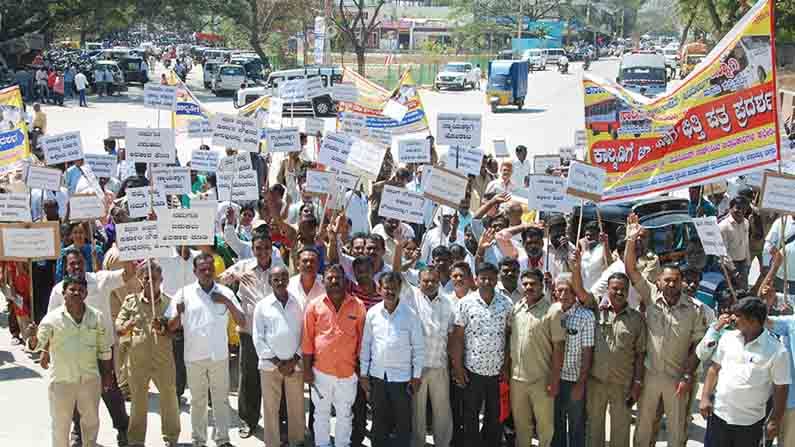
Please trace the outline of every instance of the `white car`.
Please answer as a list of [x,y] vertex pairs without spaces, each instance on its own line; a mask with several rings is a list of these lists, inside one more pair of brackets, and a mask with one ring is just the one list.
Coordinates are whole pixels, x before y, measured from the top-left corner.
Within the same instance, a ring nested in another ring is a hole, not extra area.
[[522,59],[523,61],[527,61],[529,66],[529,71],[540,70],[546,70],[547,59],[545,51],[541,49],[528,49],[523,52]]
[[243,66],[231,64],[221,64],[212,81],[212,91],[216,96],[224,92],[236,92],[242,85],[246,83],[246,73]]
[[480,69],[474,66],[470,63],[462,62],[453,62],[445,65],[442,71],[437,74],[434,84],[434,89],[438,90],[442,88],[456,88],[465,89],[469,88],[480,89]]

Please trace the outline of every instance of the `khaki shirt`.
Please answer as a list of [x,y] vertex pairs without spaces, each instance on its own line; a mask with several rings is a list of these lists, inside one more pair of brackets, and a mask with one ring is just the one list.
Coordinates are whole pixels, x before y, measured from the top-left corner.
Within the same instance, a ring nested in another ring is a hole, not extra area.
[[512,313],[510,343],[512,366],[512,379],[532,384],[540,380],[547,380],[551,367],[553,344],[566,341],[566,333],[562,324],[562,318],[563,312],[559,303],[553,304],[543,298],[532,305],[528,305],[527,300],[523,299],[514,305]]
[[636,287],[646,308],[647,343],[645,365],[647,372],[655,374],[663,374],[673,378],[680,378],[685,372],[685,367],[691,345],[696,346],[705,334],[707,325],[703,313],[683,292],[676,305],[669,306],[655,284],[642,280]]
[[[155,335],[151,329],[151,323],[153,319],[152,306],[150,302],[145,299],[143,293],[129,295],[122,306],[115,322],[116,327],[123,327],[130,321],[135,321],[135,325],[127,336],[130,340],[130,347],[128,353],[131,373],[134,374],[146,367],[159,370],[168,369],[174,370],[174,364],[171,338],[167,335]],[[155,304],[155,313],[157,318],[163,318],[171,302],[171,298],[161,293],[160,298]]]
[[646,326],[641,314],[627,305],[622,311],[617,314],[611,309],[602,309],[595,312],[597,317],[594,358],[591,375],[603,382],[612,384],[629,385],[633,378],[635,357],[639,354],[645,353],[647,340]]

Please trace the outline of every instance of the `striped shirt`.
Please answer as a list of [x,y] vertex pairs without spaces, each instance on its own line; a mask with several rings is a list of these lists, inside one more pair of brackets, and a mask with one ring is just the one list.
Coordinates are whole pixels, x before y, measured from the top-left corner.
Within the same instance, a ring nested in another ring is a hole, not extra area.
[[564,361],[561,373],[561,379],[567,381],[576,382],[579,376],[582,363],[582,352],[583,348],[593,347],[595,343],[595,318],[593,312],[584,307],[574,304],[569,310],[565,312],[562,318],[562,323],[566,332],[565,351]]

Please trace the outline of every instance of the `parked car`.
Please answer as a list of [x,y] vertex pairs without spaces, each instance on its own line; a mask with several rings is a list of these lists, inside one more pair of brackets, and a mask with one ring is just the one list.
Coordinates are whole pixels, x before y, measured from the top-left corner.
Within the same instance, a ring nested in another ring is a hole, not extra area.
[[546,70],[547,57],[544,49],[528,49],[524,51],[521,60],[528,62],[529,67],[529,71],[542,70]]
[[314,98],[310,101],[284,102],[283,111],[285,115],[295,114],[325,116],[333,116],[337,110],[336,105],[331,96],[331,89],[334,84],[341,82],[342,78],[342,70],[335,66],[308,66],[304,68],[277,71],[270,74],[264,86],[248,87],[237,91],[233,101],[236,108],[242,107],[265,95],[277,95],[280,84],[287,80],[320,77],[325,90],[323,94]]
[[135,82],[136,83],[146,84],[149,80],[148,73],[142,66],[144,60],[140,57],[126,57],[119,60],[118,64],[124,75],[125,82],[128,84]]
[[216,96],[226,92],[233,92],[240,88],[241,85],[245,84],[247,79],[245,69],[243,66],[234,64],[222,64],[219,67],[213,79],[211,89]]
[[473,64],[465,62],[453,62],[445,65],[442,71],[437,74],[433,87],[437,90],[444,88],[456,87],[462,89],[470,88],[475,89],[480,89],[480,69],[476,68]]
[[559,48],[549,48],[545,50],[546,52],[546,62],[549,64],[557,65],[558,61],[561,56],[566,55],[565,49]]

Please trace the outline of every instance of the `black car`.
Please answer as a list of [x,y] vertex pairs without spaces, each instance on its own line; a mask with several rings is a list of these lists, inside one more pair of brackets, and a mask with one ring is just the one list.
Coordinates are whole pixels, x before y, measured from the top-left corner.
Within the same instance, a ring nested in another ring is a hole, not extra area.
[[139,57],[122,57],[118,63],[120,68],[124,74],[125,81],[129,84],[134,82],[137,83],[146,84],[149,80],[147,70],[143,66],[144,60]]

